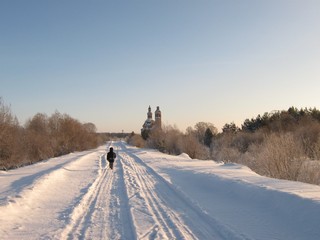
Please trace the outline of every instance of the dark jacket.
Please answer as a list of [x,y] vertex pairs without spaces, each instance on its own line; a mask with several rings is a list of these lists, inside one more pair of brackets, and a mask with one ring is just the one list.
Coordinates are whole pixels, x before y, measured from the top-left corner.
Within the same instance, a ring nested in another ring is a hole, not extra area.
[[109,149],[111,150],[107,153],[107,160],[110,162],[114,162],[114,161],[116,157],[116,155],[113,151],[113,149]]

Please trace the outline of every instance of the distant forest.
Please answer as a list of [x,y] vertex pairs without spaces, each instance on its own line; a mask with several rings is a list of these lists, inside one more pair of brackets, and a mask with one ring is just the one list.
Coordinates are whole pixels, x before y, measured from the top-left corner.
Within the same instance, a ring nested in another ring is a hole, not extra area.
[[82,123],[66,114],[56,112],[49,116],[42,113],[38,113],[27,121],[22,127],[9,108],[0,97],[0,170],[6,170],[30,164],[53,157],[59,156],[73,152],[96,148],[111,139],[126,139],[128,143],[140,147],[155,148],[165,153],[177,155],[186,152],[191,158],[203,160],[213,160],[226,163],[231,162],[246,165],[259,174],[275,178],[306,182],[320,185],[320,111],[315,108],[309,108],[299,109],[291,106],[288,110],[265,113],[254,118],[246,119],[240,127],[232,122],[224,125],[220,133],[212,123],[200,122],[193,127],[188,127],[185,132],[181,132],[177,127],[168,125],[150,132],[144,140],[140,134],[130,133],[96,133],[96,126],[92,123]]
[[177,155],[183,153],[187,153],[191,158],[202,159],[212,159],[219,162],[228,162],[239,163],[247,166],[259,174],[275,178],[285,179],[316,184],[320,184],[320,111],[315,108],[309,108],[299,109],[291,106],[288,110],[275,111],[261,115],[251,119],[246,119],[240,127],[236,126],[233,122],[225,124],[219,133],[212,123],[202,122],[197,123],[194,127],[188,127],[183,134],[177,127],[169,126],[163,126],[162,130],[158,129],[150,132],[147,139],[144,139],[139,135],[132,134],[128,140],[129,143],[139,147],[149,147],[158,149],[163,152]]

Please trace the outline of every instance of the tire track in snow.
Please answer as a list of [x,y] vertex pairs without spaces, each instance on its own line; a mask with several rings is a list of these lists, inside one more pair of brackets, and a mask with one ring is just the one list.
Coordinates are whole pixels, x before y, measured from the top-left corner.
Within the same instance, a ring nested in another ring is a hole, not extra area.
[[[176,189],[162,177],[135,155],[125,150],[121,155],[124,165],[124,169],[127,185],[132,187],[135,190],[128,190],[130,196],[131,191],[131,201],[133,218],[137,218],[135,224],[139,224],[139,215],[149,216],[154,222],[151,229],[141,229],[145,231],[144,235],[140,230],[139,239],[230,239],[234,240],[243,239],[251,239],[243,234],[234,232],[234,231],[207,214],[198,206],[190,200],[182,193]],[[144,209],[142,201],[147,202]],[[138,232],[140,226],[136,226]],[[140,210],[143,214],[139,213]]]
[[126,184],[124,178],[123,167],[121,161],[118,160],[115,166],[119,173],[116,177],[111,193],[111,202],[112,204],[111,209],[115,209],[110,213],[114,212],[113,215],[117,213],[118,217],[113,217],[110,219],[114,219],[112,226],[112,229],[118,229],[118,235],[114,234],[111,234],[112,238],[108,239],[128,239],[133,240],[137,238],[134,227],[132,216],[130,212],[129,201]]
[[109,169],[105,153],[100,157],[99,164],[99,169],[97,177],[87,191],[81,198],[76,206],[71,213],[69,222],[62,231],[59,239],[134,239],[135,234],[133,230],[131,216],[129,211],[128,200],[125,184],[123,178],[123,173],[122,168],[116,167],[117,163],[116,162],[113,171]]
[[[109,207],[107,203],[109,202],[111,188],[113,181],[114,175],[104,167],[108,164],[106,164],[105,155],[100,156],[99,170],[98,175],[96,179],[88,189],[72,212],[70,217],[70,221],[63,230],[61,234],[61,239],[87,239],[90,235],[97,234],[99,238],[104,239],[108,239],[108,226],[109,228],[108,217],[105,213],[108,212]],[[99,222],[97,227],[97,221]]]
[[[87,151],[81,153],[71,154],[57,159],[63,163],[58,163],[54,161],[44,162],[39,163],[35,166],[40,166],[41,171],[27,175],[14,182],[21,181],[27,179],[23,187],[19,188],[20,193],[10,200],[8,206],[0,206],[0,220],[9,230],[4,239],[58,239],[56,233],[60,231],[63,217],[58,213],[62,206],[63,208],[65,203],[72,199],[66,190],[75,183],[71,181],[71,177],[80,172],[85,172],[88,177],[96,171],[90,164],[85,164],[88,160],[93,158],[98,155],[99,150]],[[33,225],[39,225],[37,231],[29,231]],[[48,221],[52,221],[50,225],[46,225]],[[61,199],[62,194],[68,195]],[[60,188],[66,184],[66,189]],[[9,215],[11,220],[7,222],[5,219],[9,219]],[[30,165],[26,168],[33,167],[35,167]],[[21,168],[22,172],[25,169]],[[83,182],[76,182],[83,184]],[[62,199],[67,201],[61,201]]]
[[[143,166],[136,164],[135,160],[123,152],[121,155],[127,186],[133,188],[129,191],[133,217],[138,237],[138,239],[194,239],[196,238],[191,231],[181,220],[178,213],[166,206],[166,202],[164,200],[157,192],[156,185],[158,184],[153,175],[147,172]],[[150,223],[146,225],[146,221]]]

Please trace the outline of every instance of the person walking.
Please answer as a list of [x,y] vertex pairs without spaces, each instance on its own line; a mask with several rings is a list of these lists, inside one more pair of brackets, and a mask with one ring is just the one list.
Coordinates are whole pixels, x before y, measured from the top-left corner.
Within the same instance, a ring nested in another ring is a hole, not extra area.
[[113,168],[113,164],[115,160],[116,156],[116,154],[113,150],[113,147],[110,147],[109,152],[107,154],[107,159],[109,162],[109,166],[112,171]]

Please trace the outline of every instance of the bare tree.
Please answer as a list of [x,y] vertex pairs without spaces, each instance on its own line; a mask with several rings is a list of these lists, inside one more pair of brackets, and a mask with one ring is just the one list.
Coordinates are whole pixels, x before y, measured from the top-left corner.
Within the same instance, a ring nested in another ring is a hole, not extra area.
[[49,125],[48,117],[44,114],[38,113],[31,119],[27,122],[25,127],[26,131],[27,149],[28,155],[28,159],[30,163],[49,158],[53,156],[53,150],[51,144],[51,139]]
[[23,131],[20,127],[17,119],[12,113],[10,107],[5,104],[0,96],[0,169],[6,169],[21,166],[18,160],[25,159],[24,152],[24,144],[22,143],[23,139]]
[[194,132],[200,143],[204,144],[205,138],[205,134],[207,129],[211,129],[210,130],[213,135],[216,135],[218,133],[217,129],[212,123],[204,122],[199,122],[195,125],[194,130],[195,128]]

